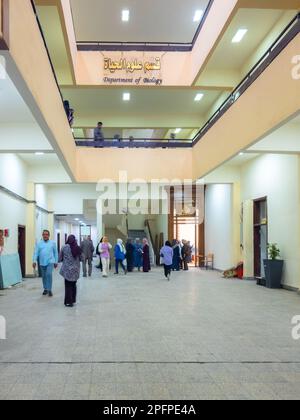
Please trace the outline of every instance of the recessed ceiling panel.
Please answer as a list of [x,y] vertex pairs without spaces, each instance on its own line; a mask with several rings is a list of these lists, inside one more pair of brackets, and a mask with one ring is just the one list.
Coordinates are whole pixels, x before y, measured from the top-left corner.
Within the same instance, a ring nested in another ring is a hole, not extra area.
[[[197,10],[205,11],[209,3],[209,0],[122,0],[87,0],[71,0],[71,5],[77,42],[148,42],[191,43],[195,34],[200,21],[194,23],[194,17]],[[128,22],[122,22],[122,10],[129,10],[130,17]]]

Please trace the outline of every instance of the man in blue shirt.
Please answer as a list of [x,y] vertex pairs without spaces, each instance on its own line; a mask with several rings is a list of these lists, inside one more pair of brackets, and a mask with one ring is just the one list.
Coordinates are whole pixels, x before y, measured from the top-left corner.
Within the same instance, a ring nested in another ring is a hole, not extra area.
[[34,254],[33,259],[33,268],[36,269],[38,259],[41,268],[43,281],[44,290],[43,294],[44,296],[49,295],[49,297],[53,297],[52,290],[52,278],[53,268],[57,269],[58,263],[58,253],[56,245],[54,241],[50,241],[50,232],[47,230],[43,230],[43,239],[36,245]]

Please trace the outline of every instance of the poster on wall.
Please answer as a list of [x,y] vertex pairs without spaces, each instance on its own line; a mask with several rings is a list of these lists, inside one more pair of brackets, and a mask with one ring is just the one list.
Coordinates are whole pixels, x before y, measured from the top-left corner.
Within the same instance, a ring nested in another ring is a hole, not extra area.
[[1,255],[4,249],[4,230],[0,229],[0,255]]

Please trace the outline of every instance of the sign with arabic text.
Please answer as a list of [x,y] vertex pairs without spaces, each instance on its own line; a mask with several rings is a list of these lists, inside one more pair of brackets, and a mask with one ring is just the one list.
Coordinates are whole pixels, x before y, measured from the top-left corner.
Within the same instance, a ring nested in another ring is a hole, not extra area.
[[115,85],[119,84],[130,85],[149,85],[160,86],[163,82],[161,74],[162,66],[160,57],[149,57],[141,59],[137,57],[118,58],[104,57],[104,75],[103,82],[106,84]]
[[161,62],[160,58],[155,58],[155,61],[150,62],[148,61],[143,62],[136,59],[130,61],[125,58],[121,58],[120,60],[114,61],[109,58],[104,58],[104,69],[105,71],[109,70],[111,74],[117,71],[125,71],[128,73],[133,73],[137,71],[142,71],[142,70],[146,73],[154,71],[161,71]]

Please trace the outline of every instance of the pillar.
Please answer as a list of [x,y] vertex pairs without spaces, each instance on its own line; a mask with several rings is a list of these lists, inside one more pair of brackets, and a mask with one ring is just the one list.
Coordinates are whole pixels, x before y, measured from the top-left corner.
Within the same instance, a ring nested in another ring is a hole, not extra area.
[[240,182],[234,182],[232,188],[232,253],[233,265],[235,265],[242,260],[242,248],[241,250],[242,235],[241,231],[242,227],[242,222],[241,218],[242,214],[241,195],[241,189]]
[[254,277],[254,249],[253,226],[253,200],[246,200],[243,204],[243,250],[244,272],[244,277]]
[[26,271],[26,277],[31,277],[34,275],[34,271],[32,267],[32,259],[34,251],[36,240],[36,213],[35,190],[35,183],[27,183],[27,196],[26,198],[31,202],[27,204],[26,213]]
[[102,203],[100,199],[98,199],[97,204],[97,237],[98,241],[102,238],[104,234],[103,225],[103,220],[102,207]]

